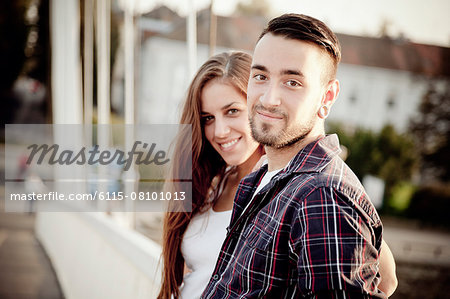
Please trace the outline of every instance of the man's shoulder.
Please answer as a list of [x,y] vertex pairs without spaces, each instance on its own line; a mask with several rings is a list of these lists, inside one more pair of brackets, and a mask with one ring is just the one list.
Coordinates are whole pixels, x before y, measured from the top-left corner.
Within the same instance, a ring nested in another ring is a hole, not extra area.
[[353,196],[352,192],[356,190],[359,192],[364,189],[361,183],[357,177],[347,164],[338,157],[335,157],[329,161],[326,166],[319,170],[320,171],[294,173],[291,179],[287,184],[292,189],[298,192],[302,193],[311,189],[328,188],[332,188],[349,195],[349,196]]
[[358,210],[369,222],[378,223],[379,219],[376,210],[359,179],[345,162],[338,157],[334,157],[326,166],[319,171],[306,173],[298,173],[294,174],[284,188],[284,194],[292,199],[291,204],[300,207],[315,201],[306,199],[322,198],[326,200],[334,200],[339,205],[344,205]]

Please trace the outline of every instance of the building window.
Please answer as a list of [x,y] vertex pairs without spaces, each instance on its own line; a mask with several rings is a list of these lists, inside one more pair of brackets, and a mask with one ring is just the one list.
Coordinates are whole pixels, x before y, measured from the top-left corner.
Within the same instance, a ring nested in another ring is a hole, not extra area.
[[388,108],[394,108],[395,106],[395,100],[394,96],[390,96],[387,101],[387,104]]

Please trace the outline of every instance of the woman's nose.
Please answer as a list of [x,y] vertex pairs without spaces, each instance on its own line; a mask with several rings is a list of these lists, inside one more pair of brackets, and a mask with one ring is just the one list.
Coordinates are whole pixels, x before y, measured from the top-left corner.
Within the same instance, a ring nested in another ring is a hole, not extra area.
[[215,136],[221,138],[226,137],[230,132],[230,128],[228,124],[225,120],[221,118],[217,118],[215,124]]

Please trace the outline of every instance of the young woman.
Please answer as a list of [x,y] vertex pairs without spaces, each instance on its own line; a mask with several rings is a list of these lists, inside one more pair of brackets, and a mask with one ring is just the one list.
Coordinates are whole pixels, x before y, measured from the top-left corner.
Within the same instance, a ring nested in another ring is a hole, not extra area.
[[[186,177],[181,174],[192,168],[192,212],[167,212],[164,220],[163,243],[163,274],[162,285],[158,298],[162,299],[177,298],[199,298],[210,279],[229,223],[236,190],[241,179],[252,171],[263,152],[262,148],[251,136],[247,113],[246,92],[251,64],[251,55],[241,52],[219,54],[212,57],[202,65],[191,83],[183,109],[180,124],[192,124],[192,148],[186,148],[191,145],[180,136],[175,146],[175,157],[172,161],[177,161],[172,167],[170,177],[175,178]],[[389,295],[393,293],[397,285],[394,260],[387,244],[383,241],[380,263],[380,271],[382,278],[380,289]],[[170,188],[177,189],[175,181]],[[188,154],[192,149],[192,157]]]
[[[251,63],[251,55],[241,52],[219,54],[212,57],[202,65],[191,83],[183,109],[180,124],[192,124],[192,212],[172,212],[166,214],[164,222],[163,251],[163,280],[159,298],[198,298],[206,286],[213,271],[230,220],[234,197],[240,180],[250,172],[262,155],[262,147],[251,138],[246,101],[246,92]],[[173,178],[179,177],[180,173],[189,168],[190,158],[187,154],[190,150],[185,148],[186,144],[181,138],[175,146],[176,162],[171,171]]]

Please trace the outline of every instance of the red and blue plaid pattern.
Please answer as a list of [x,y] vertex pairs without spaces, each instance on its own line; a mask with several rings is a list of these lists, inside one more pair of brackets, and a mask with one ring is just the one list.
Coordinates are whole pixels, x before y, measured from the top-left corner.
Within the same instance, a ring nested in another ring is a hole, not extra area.
[[382,225],[379,217],[358,179],[344,162],[338,156],[340,149],[337,135],[331,135],[313,142],[301,150],[285,169],[281,171],[253,198],[253,193],[267,170],[266,166],[244,178],[241,182],[237,192],[231,222],[214,271],[210,281],[201,298],[381,298],[385,298],[384,294],[376,288],[380,280],[378,259],[382,238]]

